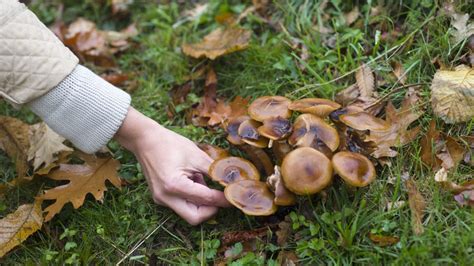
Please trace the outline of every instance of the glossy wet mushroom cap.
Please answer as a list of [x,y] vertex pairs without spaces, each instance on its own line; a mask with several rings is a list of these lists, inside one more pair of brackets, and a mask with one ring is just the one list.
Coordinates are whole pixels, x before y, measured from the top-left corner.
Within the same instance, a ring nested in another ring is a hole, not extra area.
[[258,171],[254,165],[250,162],[242,158],[236,157],[227,157],[214,161],[209,168],[209,174],[211,178],[215,181],[220,183],[221,185],[226,186],[231,183],[245,179],[256,180],[260,180],[260,175]]
[[303,113],[310,113],[320,117],[326,117],[332,112],[340,108],[341,105],[333,101],[327,99],[317,98],[307,98],[294,101],[289,105],[289,110],[297,111]]
[[375,180],[376,174],[374,166],[370,160],[362,154],[344,151],[342,151],[335,154],[332,159],[332,164],[335,172],[347,183],[352,186],[357,187],[362,187],[366,186]]
[[301,114],[295,121],[293,127],[293,132],[289,138],[288,137],[288,142],[292,145],[302,147],[311,147],[314,141],[320,140],[322,142],[332,151],[334,151],[338,148],[339,144],[339,137],[336,129],[327,123],[321,118],[311,114]]
[[269,188],[273,191],[275,196],[274,201],[276,205],[281,206],[288,206],[295,205],[296,203],[296,195],[287,189],[281,176],[281,171],[279,166],[275,166],[273,175],[268,176],[266,181]]
[[240,180],[242,181],[235,182],[227,186],[224,191],[226,199],[233,205],[248,215],[257,216],[265,216],[270,215],[276,212],[277,207],[274,203],[274,196],[265,183],[255,180]]
[[269,140],[259,134],[258,129],[263,124],[259,122],[251,119],[245,121],[240,124],[238,131],[239,136],[241,137],[242,141],[250,145],[261,148],[266,148],[268,145]]
[[331,161],[322,153],[312,148],[307,147],[303,147],[294,150],[287,155],[284,159],[281,168],[282,175],[285,186],[291,191],[299,195],[310,195],[319,192],[325,188],[331,183],[332,177],[332,168]]
[[228,151],[217,146],[205,143],[198,143],[197,146],[213,159],[215,160],[220,159],[225,157],[229,157],[230,155]]
[[292,111],[287,108],[291,102],[288,98],[280,96],[264,96],[259,98],[258,98],[251,103],[248,109],[248,113],[252,119],[263,122],[265,120],[270,118],[279,116],[279,117],[287,119],[291,117]]
[[226,126],[226,132],[228,133],[227,138],[227,140],[231,143],[235,145],[240,145],[244,144],[244,143],[238,133],[238,130],[242,122],[252,119],[248,116],[238,116],[240,117],[236,117],[229,120]]
[[273,117],[263,121],[263,125],[258,128],[258,133],[263,136],[272,140],[280,140],[285,138],[290,134],[292,130],[292,126],[290,121],[287,119],[280,117]]

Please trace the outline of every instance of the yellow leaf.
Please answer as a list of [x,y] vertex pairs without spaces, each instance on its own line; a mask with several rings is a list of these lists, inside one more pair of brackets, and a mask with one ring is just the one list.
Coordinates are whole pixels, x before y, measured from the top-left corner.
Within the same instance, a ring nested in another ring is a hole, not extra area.
[[30,126],[30,147],[28,151],[28,160],[34,159],[33,164],[35,171],[44,163],[45,167],[49,165],[57,160],[57,153],[64,151],[72,151],[71,148],[64,145],[65,138],[62,137],[49,128],[44,122],[43,122]]
[[433,110],[435,114],[447,123],[457,123],[470,121],[474,116],[474,70],[465,66],[460,66],[453,71],[443,70],[438,70],[433,79],[431,87],[431,101]]
[[40,200],[36,200],[33,204],[27,204],[19,206],[15,212],[8,215],[4,218],[0,220],[0,257],[3,257],[4,255],[15,247],[19,245],[31,235],[40,229],[43,223],[43,220]]
[[101,158],[86,154],[80,154],[80,158],[86,163],[80,165],[76,164],[60,164],[58,169],[51,171],[48,177],[54,180],[66,180],[70,182],[46,191],[39,198],[43,200],[56,200],[44,210],[47,214],[44,221],[50,221],[56,214],[60,212],[64,205],[69,202],[73,204],[74,208],[79,208],[84,202],[86,195],[91,193],[97,201],[102,201],[106,189],[105,181],[111,182],[115,187],[120,188],[121,182],[117,171],[120,165],[119,162],[111,157]]
[[22,178],[26,176],[28,169],[27,151],[28,151],[30,145],[29,140],[29,125],[15,118],[3,116],[0,116],[0,149],[4,150],[11,159],[15,162],[16,170],[18,177]]
[[203,41],[198,43],[192,44],[184,44],[182,47],[183,53],[187,55],[195,58],[206,57],[212,60],[216,59],[217,57],[247,48],[251,36],[251,32],[245,29],[232,27],[227,29],[219,28],[204,37]]

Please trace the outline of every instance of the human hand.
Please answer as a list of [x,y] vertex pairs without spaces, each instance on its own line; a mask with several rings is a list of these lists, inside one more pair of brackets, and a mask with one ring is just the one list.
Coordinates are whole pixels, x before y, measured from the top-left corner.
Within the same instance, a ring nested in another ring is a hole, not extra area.
[[222,191],[207,188],[203,176],[207,173],[212,160],[206,153],[201,150],[190,140],[163,127],[131,107],[115,138],[120,144],[135,154],[147,179],[154,200],[157,204],[169,207],[190,224],[196,225],[212,217],[218,211],[218,207],[226,207],[230,206]]

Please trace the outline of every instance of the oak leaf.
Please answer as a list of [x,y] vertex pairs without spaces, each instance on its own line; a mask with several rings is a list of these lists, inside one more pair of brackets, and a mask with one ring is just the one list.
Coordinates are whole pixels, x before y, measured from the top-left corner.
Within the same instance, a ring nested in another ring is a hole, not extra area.
[[0,220],[0,257],[3,257],[8,252],[23,242],[31,235],[37,231],[42,227],[43,221],[41,206],[41,200],[37,200],[32,204],[25,204],[18,207],[16,211],[8,215],[4,218]]
[[79,208],[83,204],[87,194],[92,194],[96,200],[101,201],[107,188],[104,181],[108,181],[116,187],[120,188],[121,182],[117,171],[120,165],[119,162],[111,157],[102,158],[91,155],[80,153],[79,158],[83,160],[85,164],[60,164],[58,169],[52,171],[48,176],[52,180],[69,181],[69,183],[47,190],[38,198],[44,200],[52,200],[56,201],[44,210],[47,214],[44,221],[50,221],[56,214],[60,212],[64,205],[70,201],[75,209]]
[[205,36],[201,42],[193,44],[183,44],[182,49],[183,53],[187,55],[195,58],[206,57],[212,60],[216,59],[217,57],[247,48],[251,36],[251,32],[245,29],[234,27],[230,27],[228,28],[219,28],[215,30],[209,34]]
[[402,103],[401,107],[397,110],[390,101],[385,110],[386,114],[386,118],[385,120],[389,126],[387,130],[374,131],[370,131],[370,134],[366,137],[365,141],[372,141],[376,146],[375,150],[372,154],[375,158],[386,157],[394,157],[398,153],[390,147],[398,147],[406,144],[415,139],[420,130],[420,126],[409,130],[408,127],[422,115],[414,110],[414,104],[418,101],[418,97],[413,90],[409,90]]
[[11,159],[15,162],[16,172],[18,177],[21,178],[26,177],[29,166],[28,168],[28,151],[30,146],[29,137],[29,125],[17,119],[12,117],[0,116],[0,149],[4,150]]
[[464,66],[459,66],[454,71],[444,70],[438,70],[434,76],[431,87],[431,100],[433,112],[447,123],[457,123],[470,121],[474,116],[474,69]]
[[57,160],[57,153],[64,151],[72,151],[73,149],[63,144],[66,139],[56,133],[51,129],[43,122],[30,126],[30,147],[28,151],[28,160],[33,160],[33,164],[34,170],[37,170],[43,163],[46,167],[52,163]]

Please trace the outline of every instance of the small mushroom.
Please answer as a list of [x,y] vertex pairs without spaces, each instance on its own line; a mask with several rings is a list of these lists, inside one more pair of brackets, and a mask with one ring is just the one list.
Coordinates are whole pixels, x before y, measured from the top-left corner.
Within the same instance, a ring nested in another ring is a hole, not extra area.
[[292,126],[290,121],[287,119],[277,116],[279,117],[274,117],[264,120],[262,126],[258,127],[258,133],[263,136],[271,140],[280,140],[285,138],[290,134],[292,130]]
[[258,133],[258,129],[262,124],[259,122],[251,119],[245,121],[240,124],[238,131],[239,136],[241,137],[242,141],[250,145],[261,148],[265,148],[268,146],[269,140]]
[[390,124],[386,121],[376,117],[366,112],[359,112],[353,113],[343,114],[339,116],[339,120],[346,125],[357,130],[385,131],[390,127]]
[[302,114],[296,119],[293,127],[294,129],[292,135],[288,138],[288,142],[292,145],[302,147],[311,147],[314,141],[319,140],[323,142],[331,151],[335,151],[339,145],[339,137],[336,129],[327,123],[322,119],[314,115],[310,114]]
[[292,113],[288,108],[288,107],[291,102],[288,98],[280,96],[264,96],[259,98],[258,98],[251,103],[248,109],[248,113],[252,119],[262,122],[267,119],[278,116],[286,119],[290,118]]
[[226,132],[228,133],[227,138],[227,140],[231,143],[235,145],[240,145],[244,144],[244,143],[238,133],[238,130],[242,122],[252,119],[248,116],[238,116],[240,117],[236,117],[229,120],[226,127]]
[[277,207],[274,203],[274,196],[265,183],[257,180],[242,180],[228,185],[225,189],[224,192],[226,199],[233,205],[248,215],[257,216],[265,216],[270,215],[276,212]]
[[254,165],[250,162],[242,158],[236,157],[227,157],[214,161],[209,168],[209,174],[211,178],[215,181],[220,183],[221,185],[226,186],[231,183],[241,180],[251,179],[252,180],[260,180],[260,175],[258,171]]
[[281,141],[275,141],[273,147],[272,145],[272,150],[276,160],[278,163],[279,164],[283,161],[284,157],[290,152],[291,152],[292,148],[290,144],[285,140]]
[[288,154],[284,159],[281,168],[284,183],[289,190],[299,195],[310,195],[319,192],[328,186],[332,179],[332,170],[331,161],[322,153],[310,147],[301,147],[303,148],[298,148]]
[[346,151],[342,151],[335,154],[332,159],[332,164],[335,171],[345,182],[352,186],[357,187],[362,187],[366,186],[371,183],[375,179],[376,175],[374,166],[370,160],[362,154],[351,152]]
[[265,151],[264,149],[255,147],[247,144],[244,144],[237,147],[241,150],[246,154],[248,158],[256,167],[259,171],[260,172],[264,172],[267,176],[272,174],[274,166],[272,161],[270,157]]
[[228,151],[217,146],[205,143],[197,143],[198,147],[211,157],[211,158],[215,160],[220,159],[225,157],[229,157],[230,155]]
[[274,201],[275,204],[279,206],[288,206],[295,205],[296,203],[296,198],[295,194],[288,190],[285,185],[281,177],[280,167],[275,165],[274,172],[271,176],[268,176],[266,181],[268,186],[273,191],[275,196]]
[[289,110],[297,111],[303,113],[310,113],[323,118],[327,116],[332,112],[340,108],[342,106],[337,103],[327,99],[317,98],[307,98],[299,100],[292,102],[289,106]]

